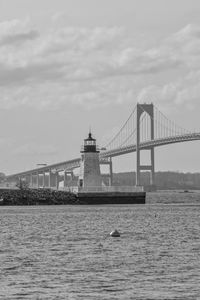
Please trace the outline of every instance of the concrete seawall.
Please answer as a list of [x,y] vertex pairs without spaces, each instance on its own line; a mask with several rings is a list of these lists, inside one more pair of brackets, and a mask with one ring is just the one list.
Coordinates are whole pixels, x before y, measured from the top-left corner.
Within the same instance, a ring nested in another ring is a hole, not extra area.
[[87,192],[89,193],[85,192],[81,193],[81,192],[77,194],[77,196],[79,201],[84,204],[93,205],[114,204],[145,204],[146,194],[145,192]]

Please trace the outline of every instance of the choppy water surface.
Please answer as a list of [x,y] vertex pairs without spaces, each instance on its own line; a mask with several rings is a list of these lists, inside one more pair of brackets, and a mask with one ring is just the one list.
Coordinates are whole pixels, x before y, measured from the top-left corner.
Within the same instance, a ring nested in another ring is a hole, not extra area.
[[[165,195],[151,194],[146,205],[102,206],[46,206],[24,207],[0,207],[0,219],[1,223],[0,238],[0,299],[160,299],[200,299],[200,194],[178,194],[174,195],[165,193]],[[112,238],[107,234],[116,227],[121,233],[121,238]],[[157,202],[171,202],[175,199],[182,204],[160,204]]]

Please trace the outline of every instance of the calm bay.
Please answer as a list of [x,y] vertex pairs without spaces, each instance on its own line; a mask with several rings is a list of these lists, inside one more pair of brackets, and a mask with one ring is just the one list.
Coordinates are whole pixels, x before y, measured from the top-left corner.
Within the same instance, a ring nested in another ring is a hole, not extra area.
[[[200,193],[164,192],[160,193],[148,193],[146,205],[70,206],[0,206],[0,219],[1,223],[0,238],[0,299],[153,299],[173,299],[187,300],[200,299]],[[113,238],[108,234],[114,229],[118,229],[121,234],[120,238]]]

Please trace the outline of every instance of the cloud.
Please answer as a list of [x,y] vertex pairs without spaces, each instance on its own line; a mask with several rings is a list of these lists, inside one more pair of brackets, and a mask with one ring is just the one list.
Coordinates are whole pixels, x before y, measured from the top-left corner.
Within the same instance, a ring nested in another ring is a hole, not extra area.
[[15,19],[15,20],[0,23],[0,47],[5,46],[13,45],[18,46],[23,43],[30,40],[33,40],[39,37],[39,33],[36,29],[30,28],[30,19],[20,20]]
[[39,33],[35,30],[30,30],[29,32],[23,33],[12,35],[8,35],[1,38],[0,42],[0,46],[10,45],[14,44],[18,44],[18,45],[27,41],[32,40],[33,40],[39,36]]
[[[150,99],[160,105],[167,107],[190,110],[193,110],[199,106],[200,84],[200,51],[199,53],[200,45],[200,26],[189,24],[165,40],[163,42],[158,52],[164,55],[167,53],[179,63],[180,70],[174,78],[167,77],[164,84],[154,84],[142,88],[138,94],[139,101],[144,101]],[[168,69],[164,68],[164,72]]]
[[7,147],[12,146],[13,142],[13,140],[11,138],[7,137],[0,137],[0,147],[3,148],[3,147],[7,149]]
[[[55,15],[48,32],[39,32],[31,23],[29,19],[12,21],[0,23],[0,108],[11,109],[17,106],[27,106],[39,109],[59,109],[71,103],[78,106],[83,106],[88,109],[134,101],[138,94],[140,99],[149,93],[165,102],[170,101],[176,105],[180,103],[188,103],[187,97],[194,100],[198,91],[198,84],[195,80],[195,75],[200,69],[200,55],[198,50],[200,46],[200,27],[190,24],[153,47],[138,43],[135,37],[130,35],[123,27],[102,27],[94,28],[68,27],[56,21],[63,16]],[[187,76],[191,73],[195,73],[189,80]]]
[[63,77],[62,73],[62,66],[60,66],[60,64],[52,62],[52,63],[48,62],[41,64],[43,63],[38,63],[33,63],[27,64],[23,66],[12,66],[14,67],[7,66],[3,65],[5,64],[0,64],[0,86],[7,86],[13,85],[18,86],[23,85],[27,85],[28,83],[33,84],[33,83],[40,84],[41,82],[50,81],[54,81],[58,80]]
[[179,31],[174,34],[166,40],[163,46],[164,51],[167,51],[174,54],[172,55],[177,58],[178,57],[184,64],[186,66],[190,69],[193,68],[198,68],[199,70],[200,65],[199,60],[200,54],[199,50],[200,46],[200,26],[198,26],[193,24],[189,24],[183,28]]
[[164,85],[159,86],[155,85],[148,86],[142,89],[138,95],[138,102],[153,102],[164,108],[164,110],[171,108],[176,109],[174,108],[180,109],[193,110],[199,105],[200,85],[200,71],[198,72],[192,72],[180,79],[175,82],[170,82]]
[[189,41],[192,39],[200,39],[200,27],[197,25],[193,24],[189,24],[187,25],[179,31],[172,35],[172,40],[176,41],[178,43],[184,43],[186,40]]

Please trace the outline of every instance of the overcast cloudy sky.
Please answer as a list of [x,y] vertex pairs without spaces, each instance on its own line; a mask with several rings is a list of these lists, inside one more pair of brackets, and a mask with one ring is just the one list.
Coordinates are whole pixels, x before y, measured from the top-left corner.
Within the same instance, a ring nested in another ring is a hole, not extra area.
[[[0,171],[9,174],[35,167],[37,163],[53,163],[78,157],[82,140],[86,137],[90,124],[99,145],[103,146],[121,126],[128,116],[138,100],[153,101],[162,112],[184,128],[200,130],[200,0],[194,0],[0,0],[0,160]],[[156,170],[200,171],[200,141],[162,147],[156,150]],[[132,170],[135,165],[135,154],[115,160],[115,170]]]

